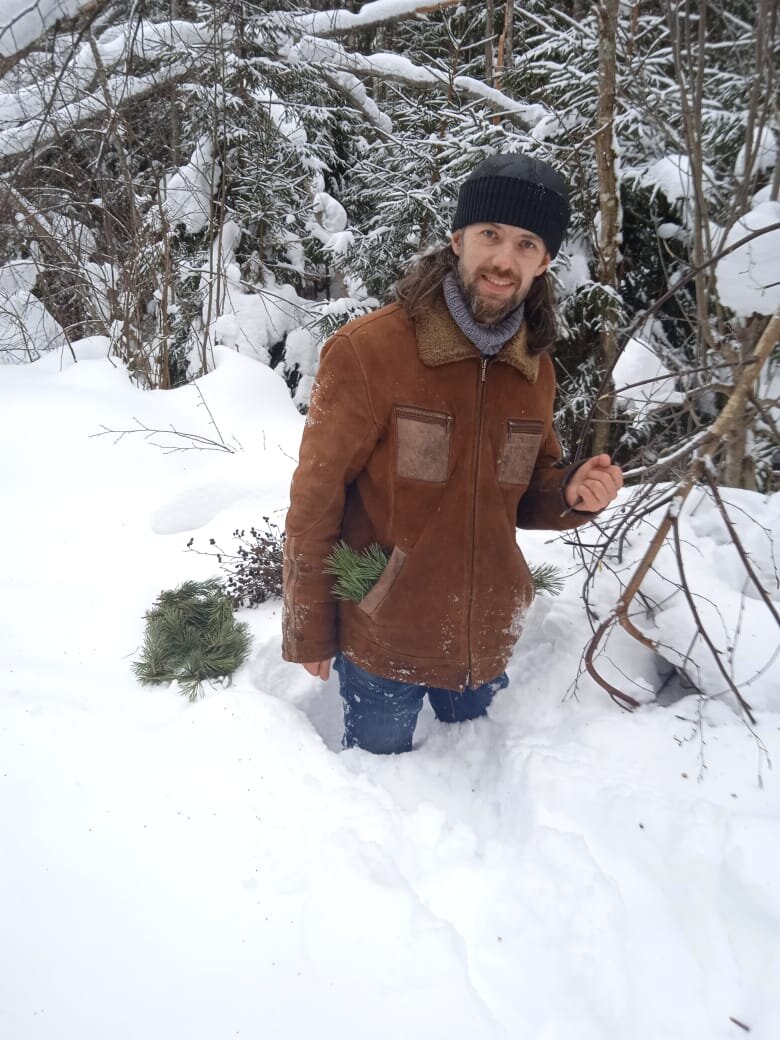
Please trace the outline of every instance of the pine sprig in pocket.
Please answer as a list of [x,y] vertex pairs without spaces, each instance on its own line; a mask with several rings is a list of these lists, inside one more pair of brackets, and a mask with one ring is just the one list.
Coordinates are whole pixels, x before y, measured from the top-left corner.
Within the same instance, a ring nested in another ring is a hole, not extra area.
[[332,590],[335,598],[357,602],[364,598],[376,583],[388,563],[389,556],[379,544],[374,543],[359,553],[352,549],[342,540],[335,547],[325,561],[325,571],[337,577]]

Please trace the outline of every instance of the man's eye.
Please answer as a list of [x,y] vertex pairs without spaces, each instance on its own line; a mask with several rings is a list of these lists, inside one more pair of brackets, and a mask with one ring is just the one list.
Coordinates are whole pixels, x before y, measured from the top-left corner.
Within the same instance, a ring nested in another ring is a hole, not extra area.
[[481,233],[484,237],[491,238],[496,237],[496,232],[492,229],[483,229]]
[[537,243],[532,240],[522,240],[521,245],[522,250],[535,250],[537,247]]

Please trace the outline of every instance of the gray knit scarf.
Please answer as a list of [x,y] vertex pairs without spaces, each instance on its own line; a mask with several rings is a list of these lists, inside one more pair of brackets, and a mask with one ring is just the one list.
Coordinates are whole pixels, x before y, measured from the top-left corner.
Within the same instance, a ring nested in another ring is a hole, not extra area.
[[524,303],[522,302],[496,325],[481,324],[475,320],[457,278],[453,272],[448,272],[443,279],[443,290],[447,306],[453,319],[461,330],[484,356],[495,356],[502,346],[518,332],[524,316]]

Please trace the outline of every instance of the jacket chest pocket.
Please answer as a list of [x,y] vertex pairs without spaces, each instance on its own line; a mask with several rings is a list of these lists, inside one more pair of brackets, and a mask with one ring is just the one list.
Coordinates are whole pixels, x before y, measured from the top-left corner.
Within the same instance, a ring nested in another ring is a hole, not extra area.
[[498,466],[498,479],[500,483],[511,484],[528,484],[536,463],[544,427],[543,422],[536,420],[508,419],[506,427],[506,432]]
[[399,477],[435,483],[444,483],[448,480],[453,418],[447,414],[408,406],[396,406],[394,410],[396,441],[395,471]]

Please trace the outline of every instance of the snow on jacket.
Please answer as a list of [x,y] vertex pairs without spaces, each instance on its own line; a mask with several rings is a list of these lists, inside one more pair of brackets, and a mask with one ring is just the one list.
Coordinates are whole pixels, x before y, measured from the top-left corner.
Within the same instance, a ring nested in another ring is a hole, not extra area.
[[[560,447],[552,426],[555,380],[551,358],[527,351],[525,326],[492,358],[483,358],[451,319],[443,298],[413,323],[397,303],[348,324],[325,345],[305,427],[286,523],[283,652],[286,660],[305,663],[326,660],[339,649],[364,669],[385,677],[454,689],[482,684],[502,673],[521,630],[522,619],[535,594],[529,568],[516,542],[515,527],[565,530],[586,522],[593,514],[567,513],[562,488],[571,469],[559,468]],[[375,542],[390,552],[389,562],[376,585],[360,603],[337,601],[330,592],[334,578],[325,572],[324,561],[340,538],[358,551]]]

